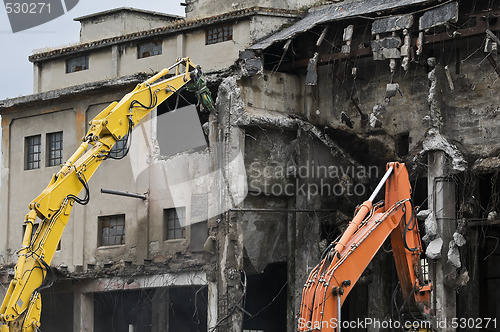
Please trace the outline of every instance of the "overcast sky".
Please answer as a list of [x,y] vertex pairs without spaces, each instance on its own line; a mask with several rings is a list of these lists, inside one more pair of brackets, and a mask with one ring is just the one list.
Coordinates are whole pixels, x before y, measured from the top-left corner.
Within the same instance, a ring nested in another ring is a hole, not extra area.
[[0,44],[3,48],[0,52],[0,88],[0,100],[33,94],[33,75],[32,64],[28,59],[34,50],[47,48],[62,47],[79,42],[80,23],[72,20],[73,18],[119,7],[132,7],[184,16],[184,7],[180,6],[180,0],[80,0],[76,7],[67,13],[49,22],[34,28],[16,33],[12,32],[4,6],[0,6]]

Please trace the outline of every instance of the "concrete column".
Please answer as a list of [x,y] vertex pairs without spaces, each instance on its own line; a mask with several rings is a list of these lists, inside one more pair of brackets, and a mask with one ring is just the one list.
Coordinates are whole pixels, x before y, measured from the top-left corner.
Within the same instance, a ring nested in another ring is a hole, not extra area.
[[6,264],[10,264],[10,249],[8,241],[9,237],[9,226],[10,222],[20,222],[17,220],[9,220],[9,192],[10,178],[9,174],[10,164],[9,158],[10,144],[10,126],[11,122],[9,118],[4,115],[1,120],[2,131],[1,148],[1,180],[0,203],[0,217],[2,221],[0,224],[0,265]]
[[74,298],[74,331],[85,332],[94,332],[94,297],[93,293],[82,293],[78,291],[75,291]]
[[185,53],[185,34],[178,34],[177,37],[177,58],[181,58],[184,57]]
[[218,296],[217,283],[215,282],[209,282],[208,285],[208,300],[207,307],[208,305],[207,320],[207,327],[209,331],[214,328],[217,322],[218,304]]
[[112,48],[112,63],[113,73],[115,77],[120,77],[120,57],[121,59],[120,52],[120,46],[118,45],[113,45]]
[[[437,232],[443,241],[443,246],[441,252],[441,258],[436,260],[434,263],[430,262],[430,270],[434,289],[433,299],[436,318],[441,322],[445,321],[450,322],[452,318],[456,318],[456,294],[453,288],[447,286],[446,283],[447,276],[451,275],[455,272],[455,268],[451,264],[447,263],[447,256],[450,240],[452,240],[456,227],[455,196],[455,185],[454,180],[448,177],[451,168],[444,152],[440,151],[429,152],[428,159],[428,185],[429,205],[435,215],[437,223]],[[456,330],[451,328],[440,329],[440,331],[447,332]]]
[[37,62],[33,64],[33,92],[34,94],[42,92],[41,91],[41,80],[42,68],[42,64],[41,62]]
[[152,332],[163,332],[168,331],[168,302],[169,304],[168,287],[154,289],[155,290],[152,301]]

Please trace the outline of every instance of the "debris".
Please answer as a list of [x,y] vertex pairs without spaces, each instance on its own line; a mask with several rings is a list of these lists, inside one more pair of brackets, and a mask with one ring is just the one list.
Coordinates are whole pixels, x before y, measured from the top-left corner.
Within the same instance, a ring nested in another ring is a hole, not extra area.
[[314,56],[309,60],[309,63],[307,68],[306,81],[306,85],[310,86],[314,86],[317,85],[317,77],[318,79],[317,72],[317,66],[318,56],[319,56],[318,52],[315,52]]
[[346,45],[343,45],[342,48],[342,53],[346,54],[350,54],[351,50],[351,43],[353,34],[353,30],[354,26],[352,25],[350,25],[344,29],[343,40],[344,41],[346,42]]
[[423,50],[423,38],[424,36],[423,32],[419,32],[419,33],[417,41],[417,46],[416,55],[418,55],[422,54]]
[[263,66],[261,58],[256,56],[253,51],[245,50],[246,51],[241,51],[239,56],[241,69],[244,76],[248,76],[252,77],[263,72]]
[[495,211],[491,211],[488,215],[487,219],[489,220],[487,221],[493,221],[498,219],[498,213]]
[[449,248],[447,256],[448,263],[450,263],[457,269],[461,267],[460,254],[457,246],[454,240],[449,241]]
[[458,2],[452,2],[430,10],[426,12],[420,17],[419,24],[419,30],[426,30],[436,26],[444,25],[448,23],[456,23],[458,19]]
[[454,91],[454,85],[448,65],[447,65],[444,67],[445,71],[449,86],[451,91]]
[[370,113],[369,122],[369,123],[372,128],[380,128],[382,125],[381,118],[386,112],[386,110],[384,106],[377,104],[373,107],[372,113]]
[[461,172],[465,171],[467,167],[467,162],[464,157],[461,151],[454,145],[449,142],[445,137],[441,135],[437,129],[432,128],[427,132],[426,137],[422,143],[423,149],[419,154],[414,160],[418,157],[429,151],[435,151],[439,150],[445,152],[452,160],[452,166],[454,171]]
[[413,24],[413,15],[409,14],[404,15],[392,16],[386,18],[375,20],[372,25],[372,29],[371,31],[372,35],[387,32],[391,32],[410,28]]
[[443,241],[441,238],[438,238],[429,243],[426,250],[426,256],[430,259],[439,259],[441,256],[441,250],[443,245]]
[[437,222],[435,218],[434,213],[430,212],[424,222],[425,230],[426,235],[424,236],[429,240],[425,242],[427,242],[431,241],[435,239],[437,235],[437,231],[438,227],[437,226]]
[[386,93],[385,98],[388,99],[392,98],[392,97],[396,96],[397,92],[400,91],[399,88],[399,84],[397,83],[388,83],[386,87]]
[[[316,46],[319,47],[323,41],[325,37],[328,30],[328,26],[326,26],[323,30],[321,34],[316,43]],[[291,41],[291,39],[288,40]]]
[[416,216],[419,221],[423,221],[433,212],[430,210],[422,210],[418,212]]
[[475,173],[490,173],[496,171],[494,170],[500,169],[500,157],[496,156],[497,157],[481,158],[477,159],[474,163],[472,170]]
[[387,37],[380,39],[376,39],[371,41],[371,47],[373,54],[373,59],[376,60],[394,59],[402,57],[399,48],[402,44],[401,38],[396,36],[390,36],[392,37]]
[[352,129],[353,128],[353,124],[351,120],[343,110],[341,113],[341,122],[345,124],[350,128]]
[[464,272],[460,274],[460,275],[457,279],[456,283],[457,287],[462,287],[467,285],[467,284],[470,279],[469,275],[467,270],[464,271]]
[[463,235],[457,232],[456,231],[453,235],[453,240],[458,247],[460,247],[466,244],[466,240]]

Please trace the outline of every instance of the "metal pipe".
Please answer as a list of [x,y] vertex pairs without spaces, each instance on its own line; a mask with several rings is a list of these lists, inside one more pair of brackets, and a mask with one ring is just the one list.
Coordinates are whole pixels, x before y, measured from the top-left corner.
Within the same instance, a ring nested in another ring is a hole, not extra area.
[[392,172],[393,171],[393,167],[391,166],[386,172],[385,174],[377,186],[372,194],[368,200],[368,201],[373,202],[373,201],[385,183]]
[[337,310],[338,316],[337,327],[337,332],[341,332],[341,297],[340,290],[337,297]]
[[125,191],[120,191],[112,190],[101,188],[101,193],[110,194],[114,195],[130,197],[135,198],[139,198],[143,200],[146,200],[148,196],[139,194],[134,193],[130,193]]

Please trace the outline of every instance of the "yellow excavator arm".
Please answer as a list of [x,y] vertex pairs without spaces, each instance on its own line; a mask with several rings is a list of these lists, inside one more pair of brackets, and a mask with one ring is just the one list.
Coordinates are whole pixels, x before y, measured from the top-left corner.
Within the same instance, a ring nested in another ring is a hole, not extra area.
[[[87,182],[104,160],[108,158],[111,149],[115,143],[125,137],[148,114],[156,107],[184,87],[197,94],[198,99],[205,111],[214,112],[214,105],[204,77],[199,67],[193,64],[189,58],[182,58],[168,68],[164,69],[146,81],[137,85],[135,89],[126,95],[118,102],[113,102],[90,122],[90,128],[79,148],[63,165],[40,195],[31,202],[25,220],[26,228],[21,249],[18,252],[18,258],[14,275],[0,309],[0,332],[22,331],[27,332],[36,331],[40,325],[41,305],[40,291],[50,286],[50,264],[69,218],[71,209],[74,203],[87,204],[89,200],[89,190]],[[37,217],[42,221],[33,235],[33,226]],[[85,198],[78,197],[83,188],[85,192]]]

